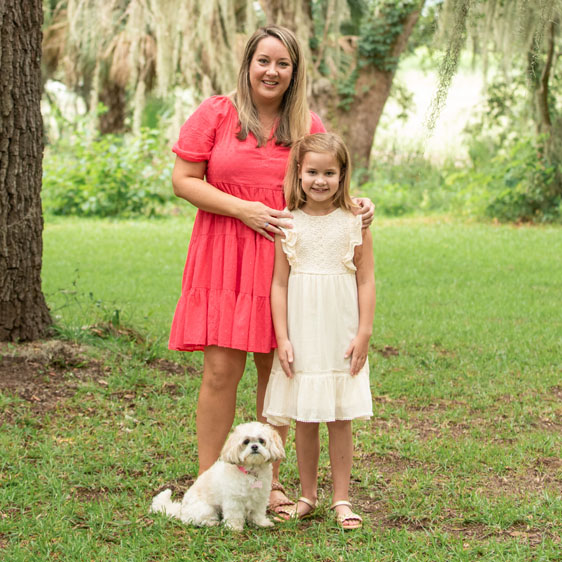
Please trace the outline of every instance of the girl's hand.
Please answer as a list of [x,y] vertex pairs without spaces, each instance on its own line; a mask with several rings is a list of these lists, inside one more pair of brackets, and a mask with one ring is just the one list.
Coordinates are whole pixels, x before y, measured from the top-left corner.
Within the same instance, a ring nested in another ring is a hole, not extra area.
[[281,211],[271,208],[260,202],[254,201],[247,201],[241,213],[238,217],[243,223],[269,240],[273,241],[276,234],[285,237],[279,227],[288,228],[292,228],[292,214],[287,211]]
[[369,338],[357,335],[351,342],[345,353],[344,358],[347,358],[351,356],[350,367],[350,372],[352,376],[357,375],[364,365],[368,355],[368,348]]
[[359,208],[355,210],[355,214],[358,214],[362,216],[362,228],[364,229],[369,227],[372,222],[374,217],[375,207],[374,203],[370,199],[366,198],[353,198],[352,200],[354,204],[358,206]]
[[292,345],[289,340],[285,340],[278,343],[277,351],[280,361],[281,366],[284,372],[288,378],[294,378],[294,373],[292,369],[293,365],[293,349]]

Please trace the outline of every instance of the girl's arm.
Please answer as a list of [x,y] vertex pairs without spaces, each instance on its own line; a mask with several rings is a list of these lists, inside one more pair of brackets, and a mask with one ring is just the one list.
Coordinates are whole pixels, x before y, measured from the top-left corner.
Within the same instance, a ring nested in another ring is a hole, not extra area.
[[376,300],[372,235],[369,229],[362,229],[362,244],[355,248],[354,262],[357,269],[356,278],[358,293],[359,325],[357,334],[350,344],[345,355],[347,359],[351,354],[351,364],[350,371],[352,376],[358,374],[367,359],[369,342],[372,332]]
[[285,254],[282,248],[280,236],[276,236],[275,243],[275,257],[273,277],[271,289],[271,308],[273,321],[277,343],[277,351],[281,365],[287,377],[292,378],[293,349],[288,337],[287,310],[288,282],[290,267]]
[[239,219],[250,228],[272,241],[275,234],[281,234],[279,227],[291,228],[291,223],[284,219],[289,219],[293,217],[289,212],[273,209],[257,201],[247,201],[224,192],[216,188],[204,180],[206,172],[207,162],[190,162],[177,156],[172,174],[172,182],[175,195],[188,201],[200,209],[209,212]]

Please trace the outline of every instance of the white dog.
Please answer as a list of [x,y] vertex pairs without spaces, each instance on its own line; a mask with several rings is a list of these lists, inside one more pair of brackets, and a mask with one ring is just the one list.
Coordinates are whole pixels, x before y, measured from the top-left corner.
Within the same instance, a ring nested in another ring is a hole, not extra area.
[[151,508],[151,512],[161,512],[197,526],[210,526],[219,525],[221,516],[226,527],[236,531],[242,531],[246,519],[260,527],[270,527],[274,525],[266,516],[266,512],[272,480],[272,462],[283,459],[285,455],[283,445],[279,435],[271,426],[256,422],[238,425],[226,441],[218,461],[200,476],[185,494],[181,503],[172,501],[170,488],[154,497]]

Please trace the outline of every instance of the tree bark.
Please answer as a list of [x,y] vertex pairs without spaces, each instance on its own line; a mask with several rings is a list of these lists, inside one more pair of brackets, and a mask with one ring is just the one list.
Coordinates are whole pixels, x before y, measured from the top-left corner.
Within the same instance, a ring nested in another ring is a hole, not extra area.
[[[357,79],[355,85],[355,94],[351,103],[345,108],[341,106],[336,84],[332,81],[321,79],[313,84],[312,108],[319,114],[326,126],[340,134],[344,139],[349,149],[355,168],[368,169],[375,132],[390,92],[395,74],[395,70],[382,70],[373,63],[363,64],[360,59],[356,64]],[[397,37],[391,47],[390,54],[397,61],[406,48],[407,42],[421,13],[421,6],[405,16],[402,31]],[[345,38],[347,51],[357,52],[357,41],[353,38]]]
[[19,0],[18,2],[0,2],[0,341],[32,340],[43,336],[51,322],[49,312],[41,288],[42,240],[43,221],[40,196],[42,172],[43,128],[40,110],[41,90],[41,28],[43,15],[41,0]]

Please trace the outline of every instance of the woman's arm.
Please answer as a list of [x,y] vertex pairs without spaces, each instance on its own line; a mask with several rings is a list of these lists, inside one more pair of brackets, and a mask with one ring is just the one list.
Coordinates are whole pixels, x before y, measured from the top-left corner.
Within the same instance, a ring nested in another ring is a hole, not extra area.
[[276,235],[275,244],[275,256],[274,269],[271,290],[271,308],[273,321],[277,343],[277,350],[282,368],[288,378],[292,378],[293,349],[288,336],[287,309],[288,281],[290,270],[290,266],[281,245],[281,238]]
[[346,352],[345,357],[351,356],[351,375],[356,375],[362,368],[367,358],[369,342],[371,336],[375,310],[376,296],[372,235],[369,229],[362,229],[362,244],[355,249],[354,262],[356,266],[356,280],[358,292],[359,322],[357,334],[350,344]]
[[175,195],[188,201],[200,209],[209,212],[239,219],[250,228],[272,241],[275,234],[281,234],[279,227],[291,228],[291,222],[286,220],[293,218],[289,212],[273,209],[257,201],[247,201],[224,192],[216,188],[204,180],[206,172],[207,162],[192,162],[176,157],[172,175],[172,182]]

